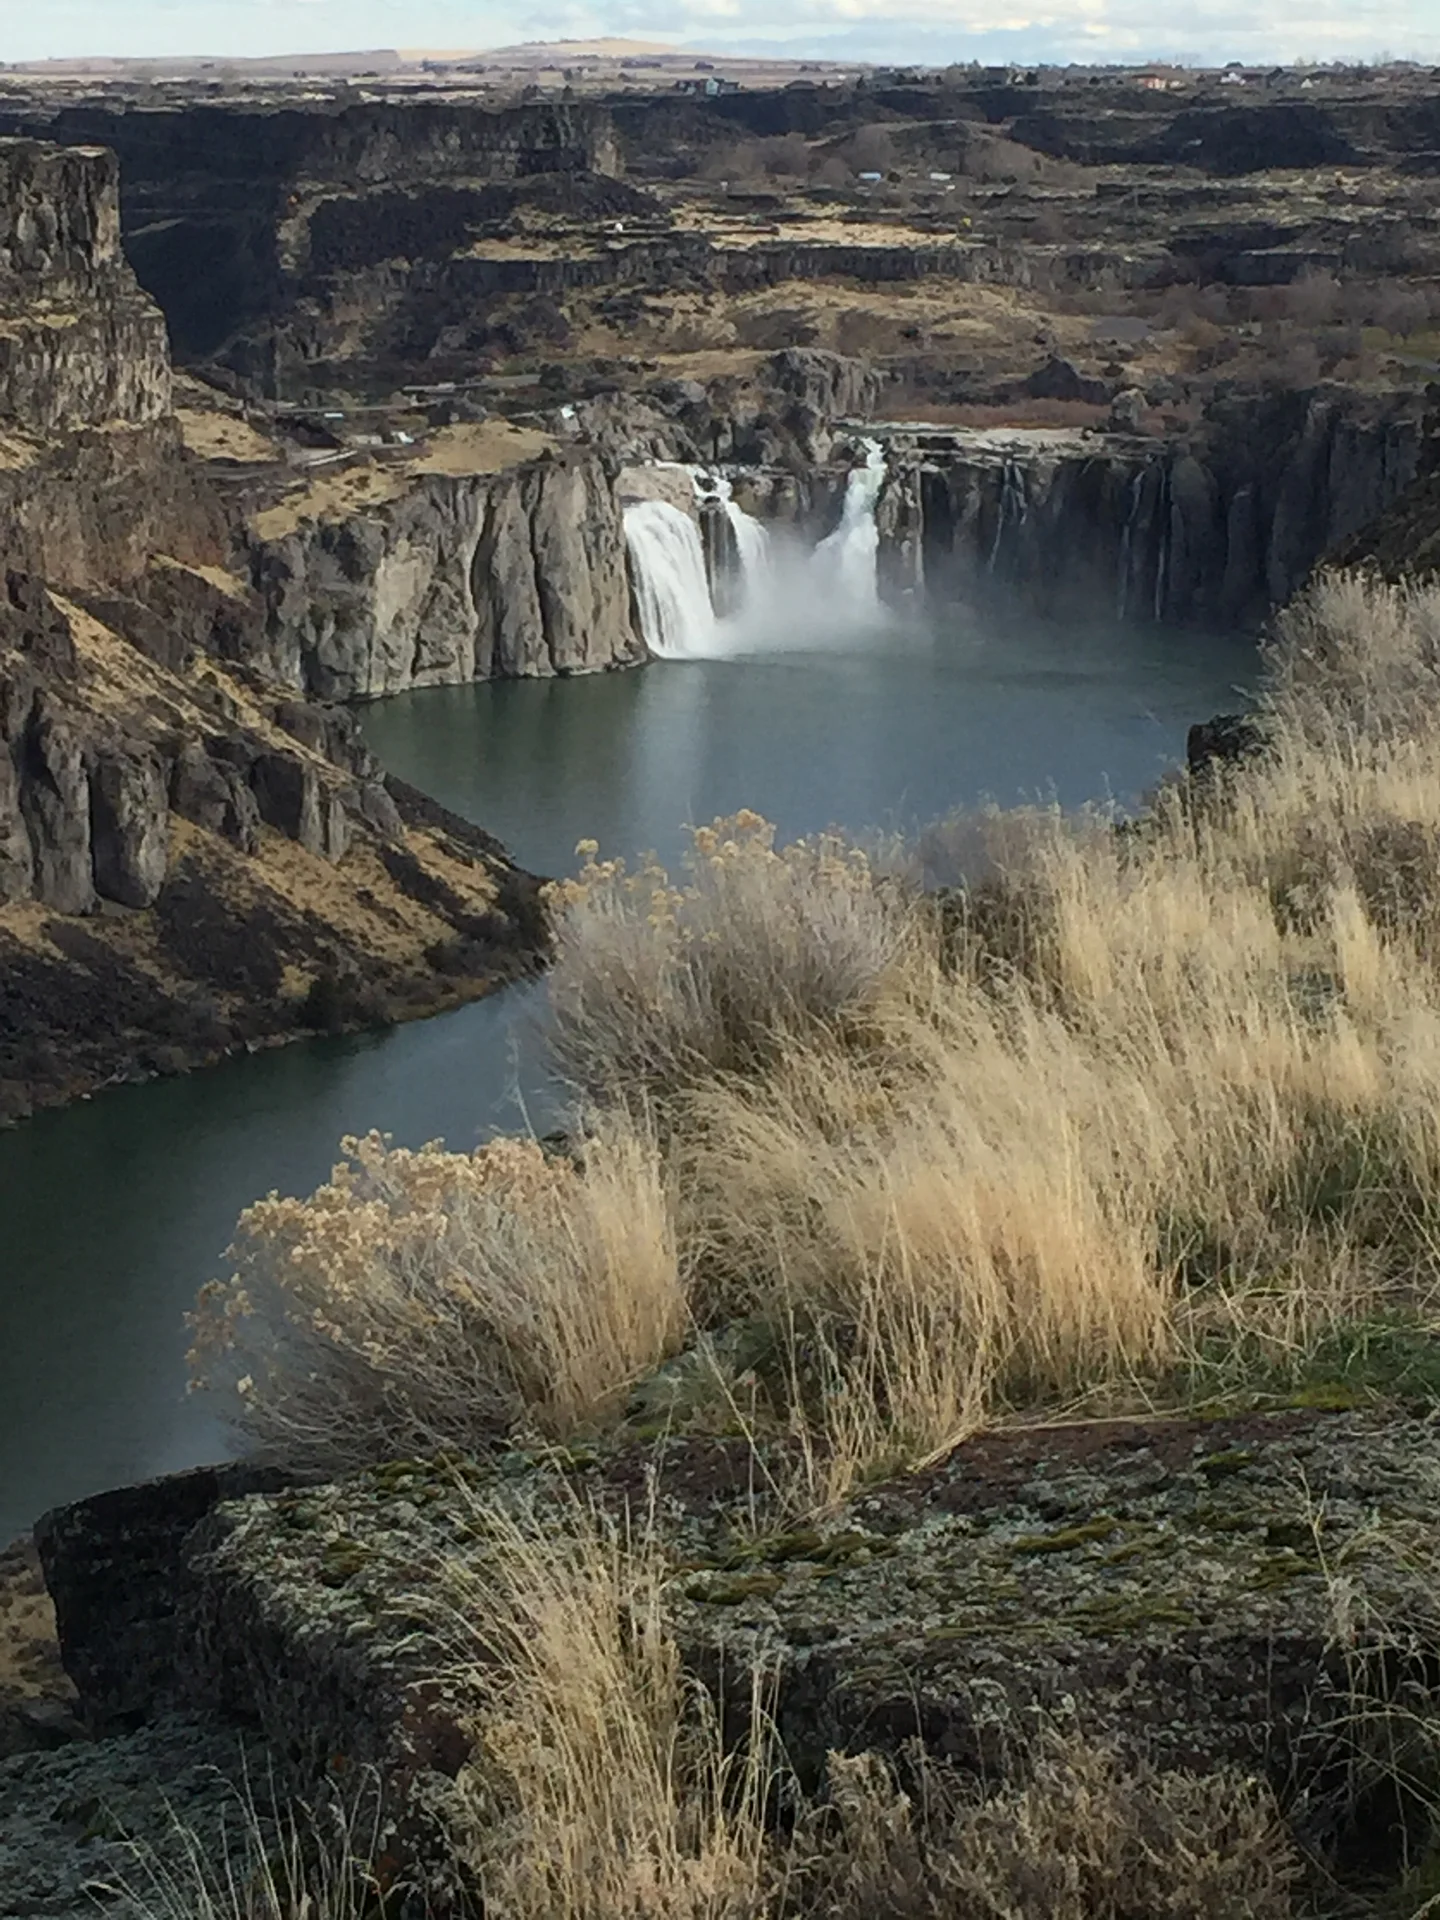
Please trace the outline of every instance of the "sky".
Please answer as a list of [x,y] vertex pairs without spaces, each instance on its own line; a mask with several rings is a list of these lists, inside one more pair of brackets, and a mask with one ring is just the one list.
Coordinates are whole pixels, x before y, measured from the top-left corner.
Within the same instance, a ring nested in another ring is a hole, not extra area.
[[784,51],[789,56],[940,64],[953,60],[1137,61],[1168,56],[1207,62],[1394,57],[1440,61],[1440,0],[1187,0],[1167,8],[1151,0],[0,0],[0,61],[83,55],[250,55],[380,48],[480,49],[540,39],[617,35],[734,52]]

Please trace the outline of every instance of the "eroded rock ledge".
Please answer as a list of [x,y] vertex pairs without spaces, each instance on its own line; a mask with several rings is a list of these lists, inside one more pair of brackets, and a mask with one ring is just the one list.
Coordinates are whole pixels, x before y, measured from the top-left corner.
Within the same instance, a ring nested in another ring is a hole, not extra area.
[[425,1608],[460,1566],[483,1576],[489,1547],[477,1514],[486,1502],[560,1521],[577,1496],[613,1513],[647,1508],[647,1469],[659,1467],[659,1533],[675,1571],[670,1616],[689,1668],[739,1705],[757,1653],[777,1674],[779,1727],[801,1781],[814,1784],[828,1748],[900,1750],[910,1738],[997,1786],[1018,1763],[1036,1715],[1058,1715],[1162,1766],[1208,1771],[1230,1764],[1269,1779],[1304,1845],[1334,1863],[1375,1809],[1338,1791],[1358,1721],[1431,1699],[1440,1626],[1423,1569],[1440,1515],[1440,1446],[1432,1422],[1383,1411],[1293,1409],[1266,1414],[1108,1422],[995,1434],[968,1443],[926,1471],[867,1491],[821,1524],[799,1528],[754,1509],[755,1464],[745,1443],[697,1438],[616,1446],[600,1453],[510,1454],[493,1463],[398,1461],[338,1485],[269,1487],[249,1469],[203,1470],[48,1514],[36,1530],[67,1666],[92,1731],[112,1735],[204,1713],[259,1736],[297,1792],[360,1762],[381,1768],[410,1865],[454,1898],[465,1877],[447,1869],[454,1783],[465,1766],[484,1693],[445,1683]]

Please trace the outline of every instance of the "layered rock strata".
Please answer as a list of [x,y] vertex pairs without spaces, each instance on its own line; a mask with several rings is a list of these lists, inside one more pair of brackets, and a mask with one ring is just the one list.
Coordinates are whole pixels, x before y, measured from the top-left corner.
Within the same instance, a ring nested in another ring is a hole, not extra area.
[[462,471],[484,459],[467,459],[463,429],[440,456],[461,471],[416,471],[397,480],[394,497],[339,512],[301,498],[255,517],[249,558],[252,580],[265,609],[261,657],[275,676],[326,699],[366,698],[423,686],[490,678],[569,675],[637,664],[646,656],[633,622],[620,511],[607,470],[595,453],[545,446],[525,464],[498,472]]
[[1337,552],[1398,499],[1417,472],[1423,439],[1419,402],[1372,409],[1323,390],[1216,413],[1202,431],[1175,442],[1044,429],[897,431],[891,436],[892,475],[879,509],[886,576],[894,590],[925,583],[932,597],[999,595],[1051,615],[1087,613],[1176,624],[1254,627],[1293,593],[1318,562]]

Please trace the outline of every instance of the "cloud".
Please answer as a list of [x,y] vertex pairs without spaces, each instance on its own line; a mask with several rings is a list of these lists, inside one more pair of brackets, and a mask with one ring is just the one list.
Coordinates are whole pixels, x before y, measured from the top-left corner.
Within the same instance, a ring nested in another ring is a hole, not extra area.
[[1263,7],[1230,0],[1189,0],[1183,9],[1163,10],[1151,0],[542,0],[527,6],[520,0],[42,0],[0,0],[0,53],[9,61],[82,54],[251,54],[400,46],[487,47],[523,40],[608,33],[745,50],[785,47],[795,55],[931,63],[956,59],[1135,60],[1175,53],[1205,60],[1367,57],[1385,50],[1398,57],[1440,58],[1440,0],[1265,0]]

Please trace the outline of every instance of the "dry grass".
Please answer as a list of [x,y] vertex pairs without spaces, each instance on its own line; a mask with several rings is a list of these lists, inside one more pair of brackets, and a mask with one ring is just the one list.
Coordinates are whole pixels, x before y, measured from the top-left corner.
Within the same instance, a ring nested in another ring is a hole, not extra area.
[[920,854],[931,873],[959,848],[972,883],[939,914],[839,843],[776,855],[757,823],[698,837],[689,888],[591,863],[571,890],[553,988],[558,1054],[591,1097],[654,1096],[669,1113],[682,1256],[701,1324],[756,1319],[770,1331],[772,1410],[810,1443],[818,1470],[810,1491],[832,1497],[862,1473],[934,1450],[1008,1409],[1061,1404],[1128,1381],[1138,1387],[1227,1346],[1295,1367],[1340,1325],[1392,1313],[1434,1317],[1440,1162],[1440,988],[1434,964],[1440,895],[1440,735],[1432,716],[1437,597],[1340,578],[1322,582],[1280,622],[1271,650],[1270,756],[1195,797],[1175,786],[1157,796],[1144,832],[1121,835],[1101,816],[980,814],[932,834]]
[[1124,1762],[1115,1751],[1051,1729],[1040,1736],[1026,1778],[987,1799],[921,1755],[911,1763],[920,1790],[914,1799],[901,1788],[892,1766],[875,1754],[831,1758],[828,1801],[807,1820],[816,1835],[808,1868],[797,1877],[788,1911],[832,1920],[1048,1920],[1216,1920],[1222,1915],[1257,1920],[1289,1920],[1299,1866],[1272,1795],[1262,1783],[1230,1772],[1199,1776]]
[[510,1920],[757,1920],[766,1911],[767,1843],[764,1815],[775,1763],[760,1671],[755,1671],[748,1734],[736,1751],[727,1752],[710,1694],[685,1675],[667,1615],[667,1589],[673,1577],[653,1527],[630,1536],[602,1515],[577,1504],[567,1520],[477,1507],[473,1517],[489,1548],[482,1574],[448,1567],[447,1607],[441,1618],[451,1662],[445,1682],[486,1702],[475,1724],[476,1752],[457,1782],[469,1821],[460,1849],[483,1894],[485,1911]]
[[122,1910],[150,1920],[368,1920],[382,1910],[389,1879],[379,1837],[377,1782],[368,1777],[348,1800],[332,1797],[321,1807],[298,1804],[282,1810],[271,1793],[258,1792],[250,1778],[230,1783],[234,1805],[219,1832],[199,1832],[172,1810],[169,1830],[158,1842],[128,1840],[134,1867],[113,1881],[93,1884],[92,1897],[121,1903]]

